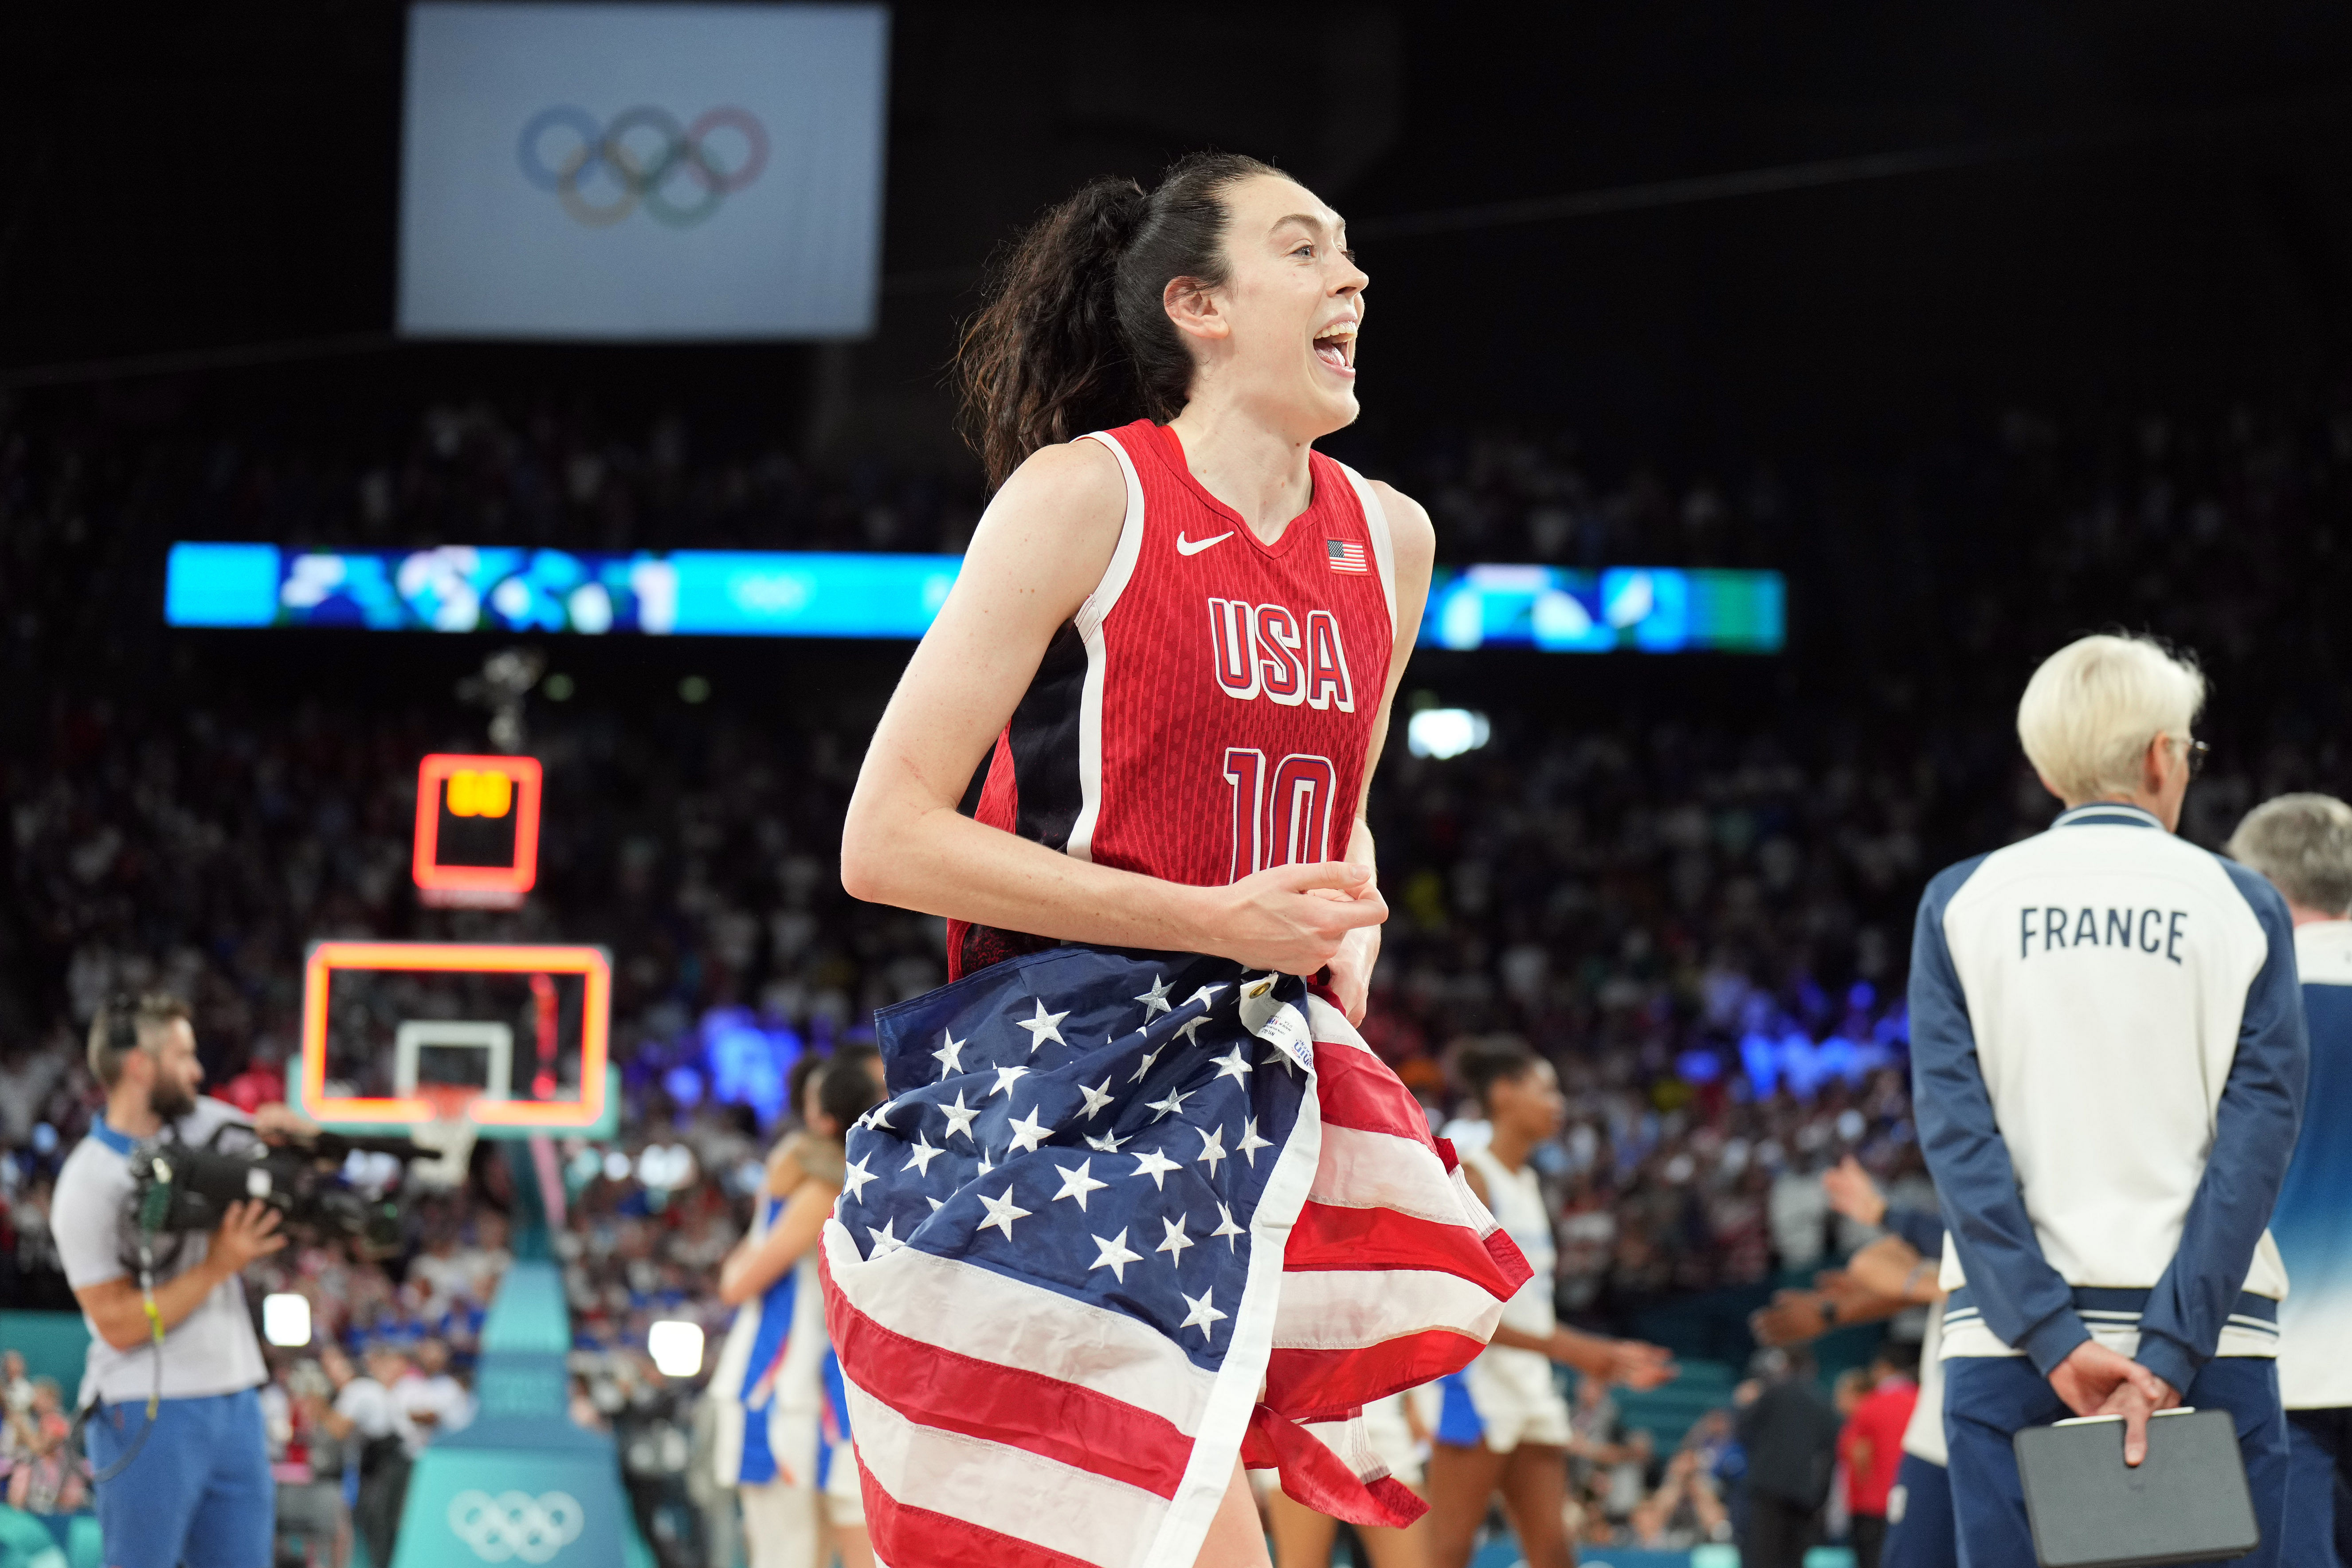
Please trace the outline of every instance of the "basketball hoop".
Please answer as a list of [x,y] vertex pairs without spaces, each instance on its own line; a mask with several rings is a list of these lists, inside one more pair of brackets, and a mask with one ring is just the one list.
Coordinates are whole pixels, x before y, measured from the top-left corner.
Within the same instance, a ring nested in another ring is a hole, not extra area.
[[483,1094],[479,1086],[420,1081],[413,1092],[432,1108],[431,1119],[412,1128],[411,1136],[419,1146],[434,1151],[437,1157],[430,1161],[419,1161],[410,1167],[411,1177],[428,1186],[453,1190],[465,1184],[478,1130],[468,1114],[471,1104]]

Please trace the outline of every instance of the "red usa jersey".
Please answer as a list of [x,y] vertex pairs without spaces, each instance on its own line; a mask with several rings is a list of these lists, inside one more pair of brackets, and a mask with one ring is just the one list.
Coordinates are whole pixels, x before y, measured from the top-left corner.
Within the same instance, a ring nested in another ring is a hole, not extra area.
[[[1368,482],[1339,462],[1311,452],[1312,501],[1271,546],[1192,476],[1177,435],[1146,420],[1091,437],[1115,454],[1125,478],[1128,502],[1117,546],[1100,584],[1055,636],[966,803],[976,819],[1097,863],[1193,886],[1224,885],[1267,867],[1338,859],[1346,850],[1395,638],[1393,556],[1386,519]],[[1034,938],[950,922],[950,970],[956,976],[1043,944]]]

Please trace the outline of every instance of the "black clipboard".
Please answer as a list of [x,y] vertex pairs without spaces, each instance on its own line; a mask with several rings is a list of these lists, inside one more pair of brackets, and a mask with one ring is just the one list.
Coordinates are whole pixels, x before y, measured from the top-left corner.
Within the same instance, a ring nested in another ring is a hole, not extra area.
[[2232,1417],[2225,1411],[2180,1408],[2157,1414],[2148,1423],[2147,1459],[2135,1469],[2123,1460],[2124,1420],[2120,1415],[2086,1417],[2017,1431],[2013,1444],[2037,1557],[2043,1568],[2113,1568],[2226,1560],[2251,1552],[2261,1541]]

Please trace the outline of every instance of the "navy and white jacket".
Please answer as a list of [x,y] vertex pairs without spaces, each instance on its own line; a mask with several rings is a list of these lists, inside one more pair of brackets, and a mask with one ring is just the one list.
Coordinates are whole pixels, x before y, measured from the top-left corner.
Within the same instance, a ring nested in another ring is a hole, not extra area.
[[2283,1342],[2278,1369],[2283,1404],[2289,1410],[2352,1407],[2352,1225],[2347,1225],[2347,1205],[2352,1205],[2352,921],[2334,920],[2302,925],[2294,933],[2305,1020],[2311,1041],[2311,1067],[2302,1132],[2270,1223],[2295,1285],[2292,1298],[2281,1310]]
[[2100,802],[2064,812],[2047,833],[1949,868],[1929,884],[1918,913],[1910,987],[1916,1118],[1946,1219],[1944,1357],[2026,1354],[2044,1374],[2092,1334],[2184,1390],[2211,1356],[2275,1356],[2286,1272],[2266,1226],[2297,1136],[2308,1057],[2291,921],[2282,897],[2260,875],[2177,838],[2144,809]]

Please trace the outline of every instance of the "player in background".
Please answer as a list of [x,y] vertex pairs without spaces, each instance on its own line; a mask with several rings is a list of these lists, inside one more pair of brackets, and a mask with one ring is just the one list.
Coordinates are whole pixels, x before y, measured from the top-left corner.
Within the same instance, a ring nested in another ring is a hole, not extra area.
[[1486,1145],[1461,1150],[1463,1174],[1531,1264],[1532,1276],[1510,1300],[1486,1352],[1443,1381],[1443,1403],[1427,1471],[1433,1562],[1441,1568],[1467,1568],[1487,1509],[1498,1492],[1528,1568],[1570,1568],[1576,1559],[1564,1523],[1570,1413],[1552,1373],[1555,1362],[1573,1367],[1583,1376],[1645,1390],[1675,1376],[1671,1357],[1660,1347],[1591,1335],[1557,1324],[1554,1306],[1556,1247],[1551,1221],[1530,1156],[1537,1146],[1558,1135],[1566,1111],[1553,1068],[1521,1042],[1505,1039],[1473,1044],[1461,1051],[1455,1068],[1475,1097],[1492,1131]]
[[2311,1051],[2303,1124],[2270,1224],[2293,1288],[2280,1305],[2278,1379],[2288,1422],[2289,1479],[2280,1561],[2287,1568],[2339,1568],[2343,1526],[2336,1510],[2337,1492],[2352,1476],[2352,1226],[2347,1226],[2347,1199],[2352,1199],[2352,806],[2326,795],[2291,794],[2265,802],[2248,814],[2225,847],[2232,858],[2263,875],[2287,900]]
[[751,1229],[720,1267],[719,1298],[739,1310],[713,1373],[711,1387],[719,1404],[715,1460],[720,1484],[738,1487],[751,1568],[806,1568],[838,1554],[844,1568],[869,1568],[872,1562],[839,1383],[838,1365],[827,1342],[815,1249],[816,1237],[843,1186],[843,1131],[880,1100],[873,1054],[844,1051],[793,1075],[806,1131],[779,1145],[768,1163],[767,1180]]
[[[1313,443],[1357,419],[1356,349],[1367,284],[1336,211],[1288,176],[1249,158],[1207,153],[1180,161],[1149,191],[1129,180],[1097,180],[1047,214],[1008,252],[959,355],[971,431],[998,492],[977,527],[955,585],[911,660],[870,743],[843,829],[842,879],[852,896],[948,918],[951,976],[1062,944],[1225,960],[1245,973],[1316,977],[1346,1021],[1360,1019],[1385,913],[1363,802],[1428,591],[1435,534],[1418,503],[1313,451]],[[1265,1563],[1265,1544],[1234,1443],[1222,1426],[1206,1458],[1198,1436],[1160,1531],[1203,1564]],[[968,1527],[1033,1541],[1089,1508],[1074,1480],[984,1524],[960,1512],[946,1479],[906,1468],[890,1504],[907,1519],[943,1509]],[[860,1203],[912,1209],[924,1171],[876,1170]],[[1475,1235],[1482,1220],[1450,1180],[1429,1180],[1424,1213]],[[1119,1074],[1099,1112],[1112,1123],[1160,1090]],[[1426,1326],[1476,1348],[1494,1309],[1471,1310]],[[1385,1068],[1359,1082],[1402,1117],[1418,1108]],[[1507,1247],[1475,1262],[1506,1296],[1524,1268]],[[936,1532],[910,1530],[897,1568],[941,1558]],[[940,1061],[891,1062],[892,1086],[939,1081]],[[1030,1279],[1071,1268],[1085,1289],[1086,1260],[1037,1257]],[[1117,1465],[1118,1450],[1078,1436],[1085,1463]],[[1318,1441],[1286,1415],[1260,1405],[1294,1445]],[[1189,1047],[1171,1065],[1197,1079],[1208,1064]],[[1034,1096],[1051,1079],[1064,1045],[1024,1088]],[[941,1218],[979,1209],[960,1191]],[[876,1311],[910,1311],[910,1297],[889,1296]],[[887,1291],[904,1268],[866,1274]]]
[[1958,1560],[1943,1429],[1941,1306],[1946,1294],[1937,1277],[1945,1242],[1942,1220],[1935,1211],[1894,1207],[1858,1161],[1849,1155],[1822,1177],[1832,1208],[1866,1226],[1888,1230],[1855,1251],[1842,1269],[1822,1271],[1811,1290],[1782,1290],[1751,1319],[1751,1331],[1764,1345],[1787,1346],[1808,1342],[1832,1329],[1888,1319],[1914,1306],[1930,1307],[1920,1351],[1918,1396],[1902,1436],[1903,1457],[1887,1500],[1885,1534],[1878,1568],[1957,1568]]

